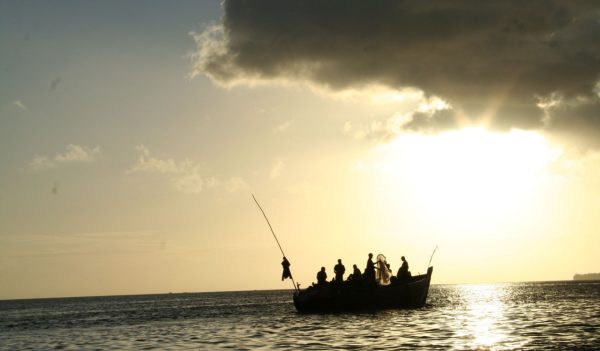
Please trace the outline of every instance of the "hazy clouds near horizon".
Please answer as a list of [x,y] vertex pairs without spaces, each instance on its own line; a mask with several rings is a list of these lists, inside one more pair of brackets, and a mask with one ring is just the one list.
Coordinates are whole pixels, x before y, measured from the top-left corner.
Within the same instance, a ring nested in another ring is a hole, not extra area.
[[270,0],[261,2],[223,1],[224,14],[221,25],[207,29],[202,35],[197,35],[198,49],[195,65],[196,72],[205,74],[221,84],[232,84],[271,79],[307,80],[334,90],[365,87],[371,84],[382,85],[395,89],[415,88],[448,101],[453,108],[433,115],[418,115],[404,128],[436,130],[455,127],[459,118],[476,120],[486,116],[492,128],[546,129],[563,132],[600,132],[600,101],[598,89],[600,60],[600,4],[591,2],[535,1],[386,1],[287,1]]

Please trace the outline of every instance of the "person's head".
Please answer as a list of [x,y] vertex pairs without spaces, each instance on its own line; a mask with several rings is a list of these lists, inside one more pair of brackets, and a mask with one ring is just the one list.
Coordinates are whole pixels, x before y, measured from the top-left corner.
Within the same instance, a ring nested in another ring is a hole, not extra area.
[[283,260],[287,260],[285,256],[283,256]]
[[374,254],[370,253],[368,254],[369,258],[372,258],[374,256],[372,255]]
[[340,259],[338,259],[338,263],[340,263],[341,265],[342,261],[341,259]]
[[357,269],[357,265],[355,263],[353,266],[354,269]]
[[402,261],[405,261],[405,257],[403,255],[401,258]]
[[325,267],[321,267],[321,271],[325,271]]

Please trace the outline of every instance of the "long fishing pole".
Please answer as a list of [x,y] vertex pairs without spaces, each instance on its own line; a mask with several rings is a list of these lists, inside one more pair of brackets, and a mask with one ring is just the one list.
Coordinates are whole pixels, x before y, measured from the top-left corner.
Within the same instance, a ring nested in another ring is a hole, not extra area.
[[433,251],[428,264],[428,267],[429,269],[433,256],[437,250],[438,248],[437,244],[435,248],[434,250],[435,251]]
[[[253,194],[252,195],[252,196],[256,204],[262,213],[269,227],[272,234],[275,239],[278,246],[284,258],[286,256],[278,240],[270,223],[264,211],[257,200]],[[294,290],[296,291],[298,289],[292,275],[290,270],[290,277],[294,286]]]

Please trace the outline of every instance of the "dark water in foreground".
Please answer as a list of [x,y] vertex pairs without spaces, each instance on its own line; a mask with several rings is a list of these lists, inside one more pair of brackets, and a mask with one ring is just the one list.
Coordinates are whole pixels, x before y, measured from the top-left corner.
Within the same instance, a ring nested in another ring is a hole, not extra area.
[[415,310],[394,310],[326,315],[302,315],[295,312],[289,291],[232,292],[27,300],[0,301],[0,350],[28,349],[230,349],[238,350],[305,349],[406,350],[423,349],[461,350],[484,349],[496,350],[515,349],[600,350],[600,282],[550,282],[482,285],[436,285],[431,288],[427,307]]

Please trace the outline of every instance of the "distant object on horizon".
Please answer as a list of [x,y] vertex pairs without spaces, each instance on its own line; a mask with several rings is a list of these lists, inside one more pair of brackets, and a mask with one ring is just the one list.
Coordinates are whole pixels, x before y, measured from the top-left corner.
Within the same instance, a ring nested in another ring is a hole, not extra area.
[[600,280],[600,273],[589,273],[585,274],[576,274],[573,276],[573,280]]

